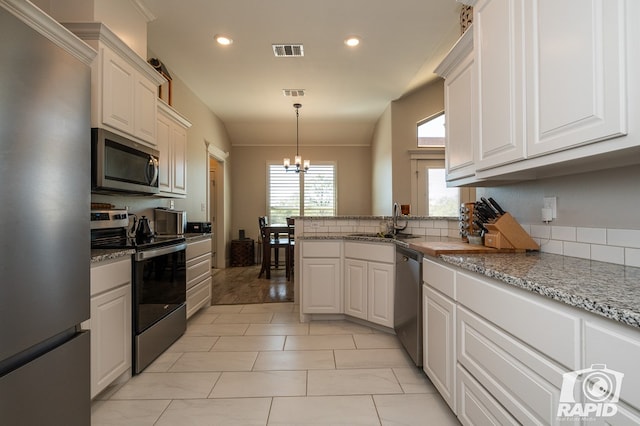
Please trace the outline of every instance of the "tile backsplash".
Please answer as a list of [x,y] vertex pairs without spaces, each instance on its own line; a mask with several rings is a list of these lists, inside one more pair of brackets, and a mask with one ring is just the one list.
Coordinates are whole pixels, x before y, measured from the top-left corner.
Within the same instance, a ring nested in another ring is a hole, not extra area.
[[[371,233],[386,232],[386,228],[391,219],[388,217],[372,217],[303,218],[295,219],[303,222],[302,231],[304,235],[323,234]],[[427,236],[459,238],[458,219],[443,219],[420,218],[413,217],[410,219],[400,218],[398,224],[401,226],[408,225],[402,232],[404,233]]]
[[640,267],[640,230],[577,227],[530,224],[522,226],[540,246],[542,252],[557,254],[629,266]]

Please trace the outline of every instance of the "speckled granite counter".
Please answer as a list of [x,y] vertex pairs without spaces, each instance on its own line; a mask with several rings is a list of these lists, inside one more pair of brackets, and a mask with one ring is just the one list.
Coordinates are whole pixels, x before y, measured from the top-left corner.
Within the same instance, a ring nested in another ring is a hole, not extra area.
[[443,255],[439,257],[445,262],[459,267],[553,299],[635,327],[640,327],[640,268],[630,267],[607,263],[538,252],[515,254]]
[[108,260],[111,260],[126,256],[129,256],[136,251],[132,249],[91,249],[91,264],[92,264]]

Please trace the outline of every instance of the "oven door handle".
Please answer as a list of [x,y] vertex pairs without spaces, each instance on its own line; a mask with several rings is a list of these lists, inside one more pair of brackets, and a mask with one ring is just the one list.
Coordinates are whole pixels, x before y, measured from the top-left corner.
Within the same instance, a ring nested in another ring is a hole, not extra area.
[[135,261],[140,261],[172,253],[187,249],[187,243],[180,243],[180,244],[162,247],[140,251],[135,253]]

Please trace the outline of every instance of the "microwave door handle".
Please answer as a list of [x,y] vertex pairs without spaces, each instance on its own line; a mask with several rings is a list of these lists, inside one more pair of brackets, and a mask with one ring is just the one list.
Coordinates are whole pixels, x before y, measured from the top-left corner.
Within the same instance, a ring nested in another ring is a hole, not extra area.
[[158,178],[159,170],[159,166],[158,161],[155,157],[151,156],[149,156],[149,163],[148,163],[150,167],[147,170],[147,176],[150,185],[154,186]]

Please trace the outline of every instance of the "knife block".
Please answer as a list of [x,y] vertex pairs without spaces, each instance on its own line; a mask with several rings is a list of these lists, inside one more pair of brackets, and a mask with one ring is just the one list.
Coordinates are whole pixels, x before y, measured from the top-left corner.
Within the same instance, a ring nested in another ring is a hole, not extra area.
[[484,225],[489,231],[485,236],[485,246],[497,248],[509,248],[531,250],[540,250],[539,246],[520,225],[509,213],[505,213],[493,222]]

